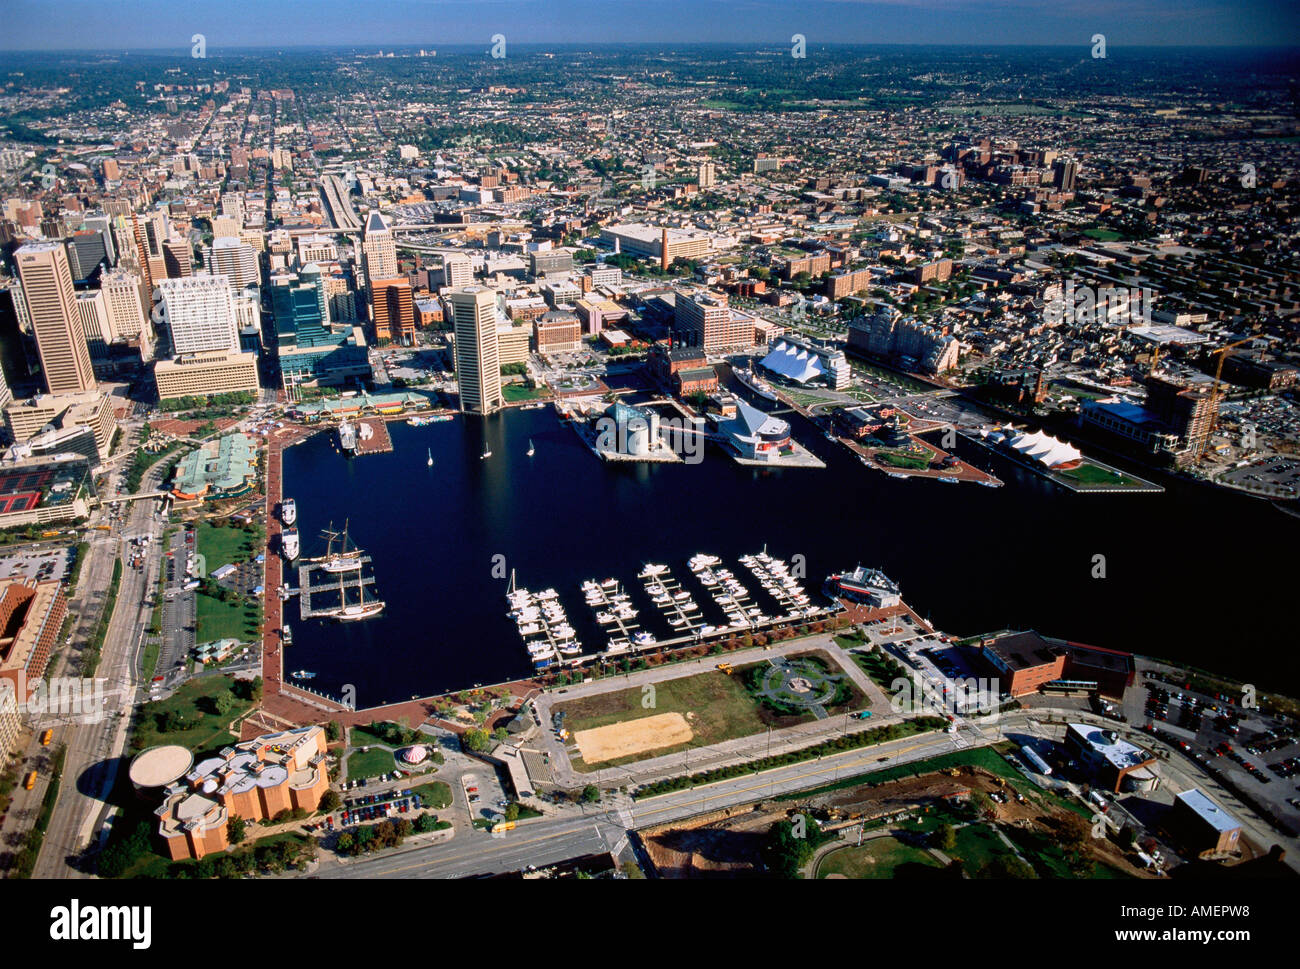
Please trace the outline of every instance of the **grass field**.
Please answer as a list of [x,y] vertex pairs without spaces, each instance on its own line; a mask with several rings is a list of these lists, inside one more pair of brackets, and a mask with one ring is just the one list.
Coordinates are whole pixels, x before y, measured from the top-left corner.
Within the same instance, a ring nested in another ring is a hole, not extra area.
[[1082,486],[1103,485],[1110,487],[1131,487],[1144,485],[1142,481],[1122,473],[1118,475],[1107,469],[1086,462],[1074,469],[1056,472],[1061,477]]
[[904,864],[915,864],[937,869],[942,867],[932,855],[922,849],[908,845],[892,837],[872,839],[861,846],[851,846],[831,851],[820,860],[816,874],[819,879],[834,875],[855,879],[892,878],[897,867]]
[[367,751],[360,751],[352,753],[347,759],[347,779],[352,780],[373,777],[393,771],[397,767],[392,751],[385,748],[372,748]]
[[201,643],[230,638],[247,641],[257,632],[252,623],[244,614],[245,607],[233,602],[227,603],[198,592],[196,596],[196,642]]
[[[177,744],[197,752],[207,752],[238,740],[228,732],[227,725],[251,709],[251,703],[238,698],[225,716],[216,714],[212,704],[216,696],[232,688],[233,678],[226,676],[209,676],[189,680],[168,699],[147,704],[142,709],[139,724],[132,739],[136,750],[159,744]],[[159,725],[169,712],[176,712],[187,719],[183,729],[166,731]]]
[[424,784],[412,789],[414,793],[420,795],[426,805],[435,808],[445,808],[451,805],[452,799],[451,789],[446,783],[439,781]]
[[543,388],[532,389],[519,384],[507,384],[502,386],[502,395],[506,402],[514,402],[526,400],[535,400],[547,396],[547,391]]
[[928,468],[934,457],[935,451],[928,450],[924,456],[911,454],[901,450],[876,450],[872,456],[876,462],[899,468],[922,470]]
[[[643,693],[640,687],[599,694],[560,704],[556,709],[566,713],[565,727],[572,733],[667,713],[679,713],[685,717],[694,736],[691,741],[604,762],[599,767],[614,766],[752,734],[765,729],[759,706],[748,694],[739,678],[717,671],[667,680],[656,684],[653,695]],[[575,756],[573,763],[577,770],[596,769]],[[653,706],[642,706],[645,699],[653,699]]]
[[205,557],[207,568],[209,572],[225,564],[232,564],[252,558],[256,553],[254,546],[254,536],[237,527],[216,527],[205,521],[201,521],[195,524],[197,551]]

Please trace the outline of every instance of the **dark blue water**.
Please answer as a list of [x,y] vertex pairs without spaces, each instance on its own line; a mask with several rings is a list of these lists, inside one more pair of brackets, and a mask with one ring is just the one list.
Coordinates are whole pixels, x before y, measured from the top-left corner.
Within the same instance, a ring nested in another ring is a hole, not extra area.
[[[690,577],[685,560],[698,551],[721,555],[753,594],[762,590],[736,558],[764,547],[783,558],[804,555],[811,592],[826,574],[862,563],[879,567],[900,583],[907,603],[947,631],[963,635],[1009,627],[1171,658],[1282,689],[1297,674],[1294,558],[1300,522],[1259,501],[1172,480],[1161,495],[1075,495],[971,444],[958,451],[1008,482],[1004,489],[893,478],[873,472],[801,422],[795,433],[827,462],[826,470],[755,471],[711,449],[701,465],[604,465],[547,408],[417,427],[391,422],[394,452],[345,460],[326,431],[284,453],[285,492],[297,501],[304,556],[324,551],[320,530],[348,519],[352,539],[372,555],[379,595],[389,604],[382,618],[351,624],[296,621],[296,601],[285,611],[296,636],[285,662],[319,673],[311,685],[335,694],[352,683],[360,707],[527,675],[532,671],[503,599],[509,569],[532,591],[555,586],[587,650],[605,645],[579,587],[583,579],[615,577],[627,584],[646,626],[663,639],[668,633],[635,577],[644,561],[664,562],[694,592],[709,622],[721,618]],[[1094,555],[1105,556],[1106,578],[1091,578]],[[494,457],[478,459],[486,443]],[[531,437],[537,455],[525,456]]]

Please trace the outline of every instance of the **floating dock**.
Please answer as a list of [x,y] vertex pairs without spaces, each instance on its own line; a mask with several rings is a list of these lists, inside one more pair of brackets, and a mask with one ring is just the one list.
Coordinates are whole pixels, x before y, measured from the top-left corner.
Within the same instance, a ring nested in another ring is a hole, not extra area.
[[354,453],[358,456],[382,453],[388,453],[393,451],[393,444],[385,419],[376,417],[359,419],[354,422],[356,429],[356,448]]
[[[615,654],[635,649],[650,648],[658,644],[652,637],[648,642],[638,643],[634,638],[641,628],[636,621],[638,613],[629,603],[629,598],[618,583],[612,587],[593,579],[583,583],[583,589],[586,600],[601,628],[608,636],[608,653]],[[631,615],[620,615],[618,609],[621,604]],[[609,621],[601,621],[600,617],[602,613],[610,617]]]
[[663,614],[675,634],[682,635],[691,635],[706,625],[699,611],[699,607],[673,576],[671,570],[666,567],[656,574],[639,576],[645,585],[646,591],[653,601],[658,597],[667,596],[668,602],[653,602]]

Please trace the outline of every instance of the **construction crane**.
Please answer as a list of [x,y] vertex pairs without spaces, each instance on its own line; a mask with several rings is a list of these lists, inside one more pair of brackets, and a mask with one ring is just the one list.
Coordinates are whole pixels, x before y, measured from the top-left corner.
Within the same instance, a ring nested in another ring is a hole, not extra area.
[[1210,438],[1214,432],[1217,424],[1219,400],[1219,392],[1222,371],[1226,357],[1231,351],[1242,345],[1253,341],[1256,337],[1252,336],[1234,342],[1212,352],[1212,356],[1217,357],[1214,379],[1210,394],[1210,405],[1209,424],[1196,457],[1197,462],[1203,459],[1205,452],[1208,448]]

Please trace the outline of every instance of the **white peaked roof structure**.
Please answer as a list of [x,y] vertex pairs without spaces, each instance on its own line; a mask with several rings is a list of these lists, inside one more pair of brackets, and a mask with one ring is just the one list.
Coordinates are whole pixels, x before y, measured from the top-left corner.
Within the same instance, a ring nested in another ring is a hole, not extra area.
[[1064,465],[1082,460],[1083,456],[1081,452],[1072,446],[1041,431],[1030,433],[1020,433],[1010,428],[1002,428],[988,435],[988,440],[993,443],[999,443],[1048,468]]
[[820,357],[804,349],[779,340],[776,345],[760,363],[763,367],[779,375],[797,383],[802,384],[814,378],[825,376],[827,372]]

